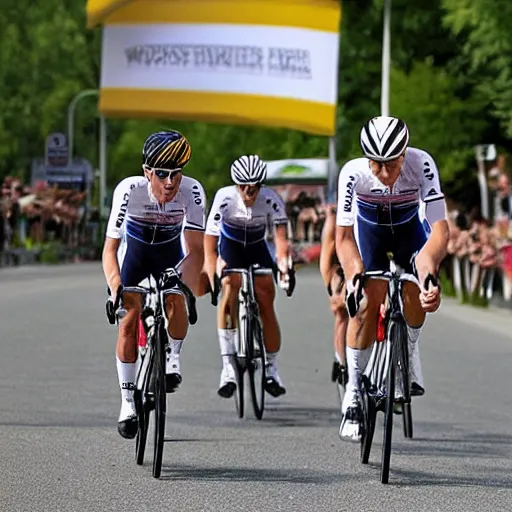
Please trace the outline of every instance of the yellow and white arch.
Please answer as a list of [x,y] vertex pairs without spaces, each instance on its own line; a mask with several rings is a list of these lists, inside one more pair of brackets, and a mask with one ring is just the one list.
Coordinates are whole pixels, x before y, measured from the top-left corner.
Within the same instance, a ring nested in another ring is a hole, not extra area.
[[88,0],[88,26],[104,23],[100,103],[100,111],[107,116],[168,118],[292,128],[314,134],[333,135],[335,131],[335,112],[337,99],[339,30],[341,11],[340,0]]

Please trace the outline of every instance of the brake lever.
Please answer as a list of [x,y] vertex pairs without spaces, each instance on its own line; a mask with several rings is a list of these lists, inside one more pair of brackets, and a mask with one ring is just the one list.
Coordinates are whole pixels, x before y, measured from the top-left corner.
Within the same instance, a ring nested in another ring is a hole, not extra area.
[[214,277],[214,285],[213,289],[210,289],[211,299],[211,304],[216,307],[218,304],[218,297],[220,293],[221,287],[221,280],[219,276],[215,272]]

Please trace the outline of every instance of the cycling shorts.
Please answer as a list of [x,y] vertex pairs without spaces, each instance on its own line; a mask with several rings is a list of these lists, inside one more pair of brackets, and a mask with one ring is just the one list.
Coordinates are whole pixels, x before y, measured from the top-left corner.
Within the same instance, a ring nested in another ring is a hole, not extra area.
[[219,255],[226,263],[226,269],[239,268],[243,268],[248,269],[250,265],[258,265],[265,268],[273,268],[275,264],[266,241],[262,240],[248,245],[235,241],[226,237],[221,234],[219,238]]
[[180,238],[179,237],[171,241],[157,244],[148,244],[127,235],[125,242],[124,256],[121,267],[121,278],[123,286],[138,286],[140,282],[147,278],[151,275],[157,280],[162,272],[169,268],[177,265],[184,256]]
[[393,253],[394,261],[408,273],[414,273],[413,260],[415,256],[424,245],[427,240],[427,232],[417,213],[411,218],[399,225],[382,225],[370,222],[358,216],[357,221],[357,233],[359,250],[363,261],[365,271],[388,271],[390,263],[387,252]]

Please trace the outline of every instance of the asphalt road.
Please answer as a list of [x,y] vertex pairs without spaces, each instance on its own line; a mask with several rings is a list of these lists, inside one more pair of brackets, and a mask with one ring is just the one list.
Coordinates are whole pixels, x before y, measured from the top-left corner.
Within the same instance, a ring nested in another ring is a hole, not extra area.
[[188,337],[181,362],[184,379],[180,392],[170,398],[162,480],[152,479],[149,456],[143,468],[134,465],[134,443],[120,438],[115,427],[120,403],[114,356],[115,332],[104,316],[104,284],[99,264],[49,268],[0,269],[0,510],[8,512],[132,511],[242,511],[246,512],[309,511],[415,511],[512,511],[512,314],[466,309],[446,301],[441,311],[429,319],[421,344],[427,395],[414,401],[415,440],[405,441],[397,418],[388,487],[379,483],[381,429],[367,467],[359,463],[359,446],[341,442],[338,437],[339,415],[335,389],[330,382],[332,321],[318,274],[309,269],[302,270],[294,299],[279,298],[278,305],[284,339],[280,368],[289,393],[271,403],[261,423],[251,417],[241,421],[235,416],[234,403],[216,397],[220,367],[214,310],[206,298],[199,301],[200,320]]

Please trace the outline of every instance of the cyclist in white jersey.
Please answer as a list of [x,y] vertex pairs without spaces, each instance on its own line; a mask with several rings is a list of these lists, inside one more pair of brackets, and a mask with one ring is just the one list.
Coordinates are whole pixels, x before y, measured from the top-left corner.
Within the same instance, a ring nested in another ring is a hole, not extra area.
[[[183,280],[196,295],[204,295],[209,282],[202,272],[204,257],[203,241],[205,225],[205,196],[203,188],[197,180],[182,175],[182,171],[190,159],[191,149],[188,140],[176,131],[154,133],[144,143],[142,160],[144,175],[129,177],[120,182],[114,191],[112,209],[108,223],[103,254],[103,268],[111,294],[115,294],[120,284],[127,286],[136,286],[151,275],[157,279],[162,272],[171,266],[179,269]],[[118,376],[122,397],[122,404],[118,422],[118,432],[125,438],[134,438],[138,429],[133,398],[136,371],[138,323],[142,305],[139,294],[123,293],[124,316],[119,325],[116,355]],[[174,392],[182,381],[179,357],[183,341],[189,328],[185,300],[179,295],[171,295],[167,297],[166,310],[169,320],[169,341],[167,346],[166,385],[167,392]],[[118,249],[124,237],[122,265],[118,260]],[[181,240],[182,232],[188,254],[184,255]]]
[[[403,296],[409,339],[411,382],[411,395],[422,395],[424,391],[419,361],[418,340],[426,313],[436,311],[440,304],[440,288],[424,290],[424,283],[428,274],[437,275],[439,267],[446,254],[449,236],[444,195],[441,189],[438,170],[433,158],[425,151],[408,147],[409,133],[404,121],[391,117],[376,117],[366,123],[361,132],[361,144],[365,157],[352,160],[345,164],[340,173],[337,218],[336,250],[347,280],[347,301],[363,292],[363,300],[357,314],[349,320],[346,349],[349,380],[342,408],[343,417],[340,427],[341,439],[356,440],[360,438],[359,424],[361,411],[358,399],[358,380],[367,363],[376,334],[376,320],[387,291],[387,282],[378,280],[369,280],[362,291],[362,280],[358,277],[365,271],[389,270],[388,251],[393,253],[395,262],[407,272],[416,272],[421,286],[421,291],[413,283],[406,283]],[[418,212],[421,201],[424,203],[424,216],[430,229],[428,236]],[[352,208],[355,201],[358,208]]]
[[[269,250],[265,237],[269,218],[274,226],[274,239],[277,264],[281,274],[286,277],[288,270],[288,261],[287,218],[284,205],[278,194],[273,190],[262,186],[266,176],[266,164],[255,155],[241,157],[234,162],[231,168],[231,177],[236,185],[225,187],[219,190],[214,199],[207,223],[205,239],[205,264],[210,279],[210,283],[214,283],[215,273],[220,277],[224,268],[247,268],[254,263],[266,268],[274,268],[275,264]],[[238,291],[240,287],[240,276],[232,274],[222,278],[223,295],[218,308],[218,335],[223,364],[218,393],[223,398],[230,398],[236,390],[236,382],[232,356],[235,352],[237,331],[236,327]],[[275,296],[275,290],[272,275],[255,277],[255,293],[263,323],[264,337],[268,363],[265,390],[276,398],[286,392],[278,373],[277,364],[277,357],[280,346],[280,332],[273,304]]]

